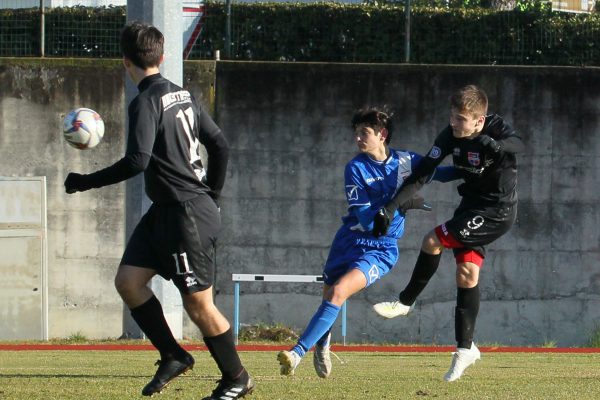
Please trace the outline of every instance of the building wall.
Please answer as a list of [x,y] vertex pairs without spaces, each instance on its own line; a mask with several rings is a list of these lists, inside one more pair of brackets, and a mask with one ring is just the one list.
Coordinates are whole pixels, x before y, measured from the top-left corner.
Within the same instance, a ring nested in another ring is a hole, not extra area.
[[[508,234],[491,245],[481,276],[482,303],[476,333],[477,342],[535,346],[554,340],[560,346],[584,345],[600,322],[600,213],[596,206],[600,197],[597,169],[600,165],[600,70],[596,68],[556,68],[217,62],[186,62],[184,83],[213,113],[231,145],[230,165],[221,204],[224,225],[217,256],[217,303],[228,317],[233,316],[233,286],[230,273],[320,274],[329,246],[346,210],[343,180],[343,166],[356,152],[349,123],[353,110],[364,105],[388,106],[395,114],[396,128],[391,146],[425,153],[448,118],[447,98],[452,90],[469,82],[485,87],[490,98],[490,111],[498,112],[514,125],[526,144],[526,152],[520,156],[518,221]],[[68,171],[90,172],[120,159],[124,148],[124,75],[119,61],[0,59],[0,136],[2,176],[46,175],[48,184],[49,337],[64,337],[78,332],[94,338],[119,337],[122,331],[123,306],[113,286],[113,277],[124,246],[125,184],[68,196],[64,194],[63,181]],[[422,191],[435,208],[432,212],[410,211],[405,236],[400,242],[401,258],[392,273],[348,302],[348,342],[427,343],[454,343],[453,312],[455,302],[454,261],[449,251],[443,255],[440,269],[417,302],[416,313],[404,319],[382,320],[371,311],[371,303],[393,298],[408,280],[424,233],[450,217],[459,200],[454,183],[433,183]],[[241,323],[279,323],[302,330],[320,302],[320,286],[316,284],[241,283]],[[80,105],[99,110],[107,125],[104,141],[92,151],[79,151],[67,146],[60,134],[61,115]],[[186,319],[184,336],[198,337],[198,331]],[[338,320],[333,339],[341,340]]]

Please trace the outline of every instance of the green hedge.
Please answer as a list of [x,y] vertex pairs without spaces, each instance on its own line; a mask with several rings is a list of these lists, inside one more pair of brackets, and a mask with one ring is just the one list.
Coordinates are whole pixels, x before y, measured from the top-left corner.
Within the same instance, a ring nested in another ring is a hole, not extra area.
[[[576,65],[600,66],[600,14],[553,13],[547,10],[498,12],[489,9],[441,8],[418,7],[412,10],[411,25],[410,61],[414,63],[451,64]],[[233,3],[232,8],[232,59],[245,60],[325,61],[334,62],[404,62],[405,18],[403,5],[365,5],[330,3]],[[75,7],[49,9],[46,14],[46,56],[119,57],[118,40],[119,31],[125,22],[126,7],[89,8]],[[39,13],[37,9],[0,10],[0,56],[16,56],[39,55]],[[191,58],[212,58],[216,49],[220,50],[223,58],[225,46],[225,6],[223,2],[208,1],[202,34],[191,54]]]
[[[549,11],[517,11],[501,12],[488,9],[442,8],[421,8],[412,9],[411,22],[411,62],[419,63],[561,65],[600,65],[600,14],[553,13]],[[361,5],[326,3],[313,4],[265,3],[233,4],[232,11],[232,58],[250,60],[327,61],[352,62],[400,62],[404,61],[405,25],[404,7],[400,5]],[[207,16],[200,49],[207,57],[213,49],[224,49],[225,11],[223,3],[209,1],[207,5]]]
[[[114,58],[120,56],[118,39],[120,31],[126,20],[126,7],[105,7],[95,8],[78,6],[80,7],[50,8],[45,10],[45,56],[74,57]],[[0,9],[0,56],[37,56],[40,52],[40,13],[38,8],[28,9]]]

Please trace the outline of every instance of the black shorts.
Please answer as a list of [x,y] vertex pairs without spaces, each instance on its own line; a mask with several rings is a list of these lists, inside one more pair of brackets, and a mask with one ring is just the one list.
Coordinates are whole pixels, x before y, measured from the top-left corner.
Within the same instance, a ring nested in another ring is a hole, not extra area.
[[219,211],[213,200],[207,195],[201,195],[185,202],[168,204],[153,204],[137,225],[127,245],[120,264],[153,269],[165,279],[172,280],[181,293],[188,294],[204,290],[211,286],[214,280],[214,257],[216,240],[221,224]]
[[507,232],[515,222],[517,213],[517,207],[516,203],[511,205],[473,206],[466,204],[461,203],[455,212],[453,218],[446,222],[441,227],[441,231],[449,233],[454,239],[460,243],[463,247],[458,247],[452,246],[455,256],[468,249],[477,251],[485,258],[485,245],[489,244],[497,239]]

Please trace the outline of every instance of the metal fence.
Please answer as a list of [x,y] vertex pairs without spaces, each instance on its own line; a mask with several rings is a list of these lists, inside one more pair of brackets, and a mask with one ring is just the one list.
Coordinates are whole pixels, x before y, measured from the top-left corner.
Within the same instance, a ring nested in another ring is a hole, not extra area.
[[74,7],[66,9],[45,9],[43,13],[40,8],[5,9],[0,11],[0,56],[9,57],[39,56],[112,58],[120,56],[118,40],[120,31],[125,23],[126,17],[126,7],[94,8]]
[[[239,6],[228,13],[224,3],[208,2],[201,20],[202,30],[194,45],[186,49],[185,59],[209,59],[214,57],[217,49],[228,58],[238,60],[348,62],[404,62],[408,57],[412,63],[463,64],[572,65],[600,66],[600,15],[591,24],[579,18],[554,17],[552,24],[538,24],[533,15],[530,20],[507,12],[487,23],[480,18],[466,21],[460,30],[445,23],[445,14],[413,14],[408,55],[403,9],[387,10],[376,15],[366,15],[363,23],[340,27],[339,14],[327,15],[321,11],[308,13],[306,17],[291,8],[277,10],[275,15],[254,6]],[[21,57],[32,56],[67,57],[120,58],[118,35],[126,21],[126,6],[46,8],[42,14],[39,8],[0,9],[0,57]],[[229,32],[231,53],[224,52],[227,48]],[[356,6],[354,17],[362,11]]]

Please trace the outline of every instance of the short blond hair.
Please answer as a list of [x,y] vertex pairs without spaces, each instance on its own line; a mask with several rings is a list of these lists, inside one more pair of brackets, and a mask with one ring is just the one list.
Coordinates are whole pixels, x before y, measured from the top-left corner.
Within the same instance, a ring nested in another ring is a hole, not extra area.
[[486,115],[488,106],[488,99],[486,93],[480,88],[474,85],[467,85],[456,91],[450,98],[451,107],[456,109],[462,112],[466,112],[475,117]]

